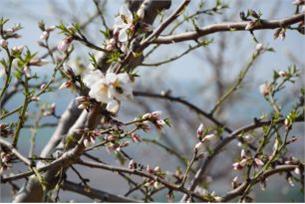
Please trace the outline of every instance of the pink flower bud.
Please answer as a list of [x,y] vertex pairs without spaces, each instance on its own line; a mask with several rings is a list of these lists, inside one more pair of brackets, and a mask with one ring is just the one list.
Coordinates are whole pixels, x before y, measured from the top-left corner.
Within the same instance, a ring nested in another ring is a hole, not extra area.
[[136,169],[137,164],[136,163],[134,160],[130,160],[128,167],[130,169]]
[[62,84],[61,85],[59,88],[60,89],[68,88],[72,87],[73,83],[71,81],[67,81]]
[[299,169],[298,167],[294,169],[294,172],[298,175],[302,174],[301,173],[300,168]]
[[162,169],[158,166],[157,165],[154,169],[155,172],[160,172],[161,170]]
[[206,134],[202,140],[202,142],[208,141],[212,141],[216,139],[218,137],[214,134],[208,134],[207,136]]
[[44,30],[40,36],[40,40],[47,40],[49,37],[49,32],[45,31]]
[[271,85],[266,82],[267,83],[265,83],[261,85],[260,85],[259,89],[261,94],[264,96],[270,95],[269,94],[272,90],[272,89]]
[[201,123],[198,128],[197,131],[197,138],[201,138],[203,135],[204,125]]
[[241,152],[241,158],[246,158],[246,153],[244,149],[242,149]]
[[46,85],[47,84],[43,84],[40,86],[40,90],[41,90],[45,89]]
[[131,136],[132,141],[135,142],[141,142],[142,141],[140,136],[135,133],[132,133]]
[[232,163],[234,164],[232,165],[234,170],[242,170],[243,169],[243,165],[242,167],[239,162],[234,162],[236,163]]
[[8,47],[8,43],[7,40],[1,39],[0,42],[0,46],[4,48],[7,48]]
[[162,112],[160,111],[155,111],[151,113],[152,117],[157,120],[159,120],[161,118]]
[[262,51],[264,47],[262,43],[258,43],[256,46],[256,50],[258,51]]
[[68,37],[66,38],[59,43],[57,47],[58,50],[63,52],[67,51],[67,50],[72,42],[73,38],[72,37]]
[[264,162],[260,159],[258,158],[254,158],[255,164],[258,166],[263,166],[264,164]]
[[200,149],[201,149],[201,148],[203,144],[201,141],[199,142],[195,145],[194,149],[197,151]]

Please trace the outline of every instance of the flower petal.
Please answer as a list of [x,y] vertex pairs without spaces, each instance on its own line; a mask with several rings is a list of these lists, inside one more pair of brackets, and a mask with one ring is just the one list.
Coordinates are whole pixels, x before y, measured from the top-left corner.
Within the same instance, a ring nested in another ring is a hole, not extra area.
[[112,100],[108,102],[106,107],[106,111],[107,110],[112,113],[116,114],[119,110],[120,106],[119,102],[116,100]]

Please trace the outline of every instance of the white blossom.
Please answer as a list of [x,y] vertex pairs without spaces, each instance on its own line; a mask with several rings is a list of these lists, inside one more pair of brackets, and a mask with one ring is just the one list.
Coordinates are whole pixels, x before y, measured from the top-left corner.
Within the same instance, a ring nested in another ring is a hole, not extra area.
[[133,26],[133,16],[129,9],[125,6],[122,6],[120,9],[119,14],[115,19],[115,23],[113,27],[114,33],[117,37],[120,42],[126,42],[128,39],[128,32]]
[[112,113],[116,113],[115,114],[119,111],[120,105],[118,101],[114,99],[115,100],[112,100],[107,103],[106,110],[107,110]]
[[132,83],[127,73],[122,73],[116,74],[111,72],[104,75],[101,71],[97,70],[86,70],[82,75],[82,80],[85,85],[90,89],[89,96],[99,102],[107,104],[106,108],[109,112],[116,113],[119,111],[120,106],[120,102],[124,99],[132,96]]

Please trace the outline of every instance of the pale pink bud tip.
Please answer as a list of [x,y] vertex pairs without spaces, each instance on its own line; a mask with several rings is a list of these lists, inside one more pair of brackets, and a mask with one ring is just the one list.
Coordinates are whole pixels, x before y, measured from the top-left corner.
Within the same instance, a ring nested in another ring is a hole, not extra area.
[[256,46],[256,50],[259,51],[261,51],[263,48],[263,44],[262,43],[258,43]]
[[197,131],[197,137],[201,137],[203,135],[204,125],[201,123],[198,128]]
[[70,37],[68,37],[66,38],[59,43],[57,47],[58,50],[64,52],[67,50],[72,42],[72,38]]
[[1,47],[6,48],[8,47],[8,43],[7,40],[1,39],[0,42]]
[[264,164],[263,161],[258,158],[255,158],[254,160],[256,164],[256,165],[261,166],[265,165]]
[[44,40],[48,39],[49,35],[49,32],[45,31],[44,30],[40,36],[40,40]]

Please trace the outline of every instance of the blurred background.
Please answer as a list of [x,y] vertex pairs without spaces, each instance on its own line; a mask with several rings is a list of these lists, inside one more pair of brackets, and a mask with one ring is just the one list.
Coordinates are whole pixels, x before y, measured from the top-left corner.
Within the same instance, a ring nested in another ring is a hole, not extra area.
[[[173,62],[159,66],[147,66],[175,56],[185,51],[193,42],[165,45],[158,47],[155,52],[144,61],[144,65],[137,68],[139,76],[135,90],[152,93],[170,92],[172,96],[182,97],[207,112],[211,110],[216,102],[236,80],[240,70],[244,68],[255,50],[256,44],[248,32],[228,32],[207,36],[205,40],[214,40],[209,46],[196,49],[183,57]],[[285,40],[273,40],[273,31],[267,30],[254,32],[260,42],[273,48],[276,52],[268,52],[259,57],[247,75],[240,89],[228,100],[217,113],[217,118],[234,129],[253,121],[253,118],[270,113],[271,109],[259,92],[259,85],[272,79],[273,70],[286,70],[290,64],[295,64],[301,71],[302,77],[295,84],[287,86],[278,98],[285,111],[294,103],[301,87],[304,87],[304,37],[296,32],[287,31]],[[20,22],[23,28],[20,32],[22,38],[10,41],[10,46],[23,45],[41,54],[46,52],[37,43],[41,33],[37,22],[43,20],[47,26],[57,25],[61,22],[67,25],[77,22],[84,25],[83,32],[90,40],[101,46],[104,38],[100,31],[103,27],[93,2],[88,0],[29,0],[25,1],[17,0],[1,0],[0,9],[0,15],[10,19],[9,26]],[[162,132],[156,132],[140,135],[149,140],[155,139],[173,149],[185,158],[190,159],[192,154],[192,149],[196,141],[196,130],[199,124],[203,122],[207,126],[211,125],[205,118],[191,111],[183,105],[160,99],[136,97],[131,101],[124,103],[118,118],[124,121],[132,120],[136,116],[145,112],[160,110],[171,119],[172,127]],[[248,9],[258,10],[262,12],[265,19],[273,19],[291,16],[296,9],[291,0],[254,0],[248,1],[236,0],[234,1],[223,1],[230,7],[222,10],[222,14],[216,14],[212,16],[203,14],[196,19],[200,26],[208,25],[219,22],[232,21],[240,21],[239,13]],[[232,169],[233,157],[239,154],[241,149],[237,142],[233,142],[217,158],[210,168],[201,186],[208,187],[209,191],[215,190],[220,196],[231,188],[231,180],[240,173]],[[142,164],[148,164],[153,167],[158,165],[164,170],[174,172],[177,167],[185,168],[178,158],[168,153],[158,146],[148,142],[139,144],[133,143],[124,150]],[[284,176],[274,176],[268,181],[267,190],[263,191],[257,186],[253,195],[254,199],[258,202],[304,202],[304,197],[298,186],[290,187]],[[124,194],[128,189],[128,183],[117,175],[106,171],[76,167],[90,182],[91,186],[102,190]],[[32,104],[30,108],[33,119],[39,105],[56,103],[56,112],[59,116],[66,108],[69,102],[75,95],[68,90],[54,90],[54,92],[45,94],[40,98],[40,103]],[[35,152],[38,155],[53,133],[57,119],[53,117],[44,117],[40,123],[52,125],[38,130]],[[293,133],[299,141],[289,146],[289,154],[304,159],[304,124],[299,124]],[[104,13],[108,26],[113,25],[115,16],[124,0],[109,1],[100,2],[100,7]],[[89,65],[88,48],[76,42],[74,52],[69,61],[69,66]],[[19,148],[24,154],[28,154],[30,142],[31,128],[24,128]],[[92,202],[88,198],[68,192],[60,191],[61,201]],[[119,164],[115,157],[103,148],[93,153],[102,160],[112,164]],[[46,81],[52,72],[53,67],[47,65],[34,71],[40,76],[39,81]],[[11,202],[11,187],[6,184],[1,184],[1,202]],[[4,107],[10,111],[20,105],[23,95],[17,95]],[[50,36],[50,47],[55,46],[64,37],[57,31]],[[192,1],[185,14],[192,14],[198,10],[199,1]],[[177,33],[193,29],[192,22],[187,22],[176,30]],[[161,191],[156,196],[156,201],[166,201],[165,191]],[[181,1],[174,0],[170,9],[164,12],[166,17]],[[205,3],[203,9],[215,6],[215,1],[201,1]],[[77,182],[77,176],[72,172],[68,171],[68,179]],[[16,173],[26,169],[20,165],[16,165],[12,171]],[[34,121],[30,118],[25,127],[32,127]],[[17,116],[12,116],[3,122],[15,121]],[[141,194],[134,192],[132,196],[139,199]],[[155,27],[161,19],[156,19]],[[17,181],[17,186],[25,181]],[[0,52],[1,59],[5,55]],[[178,201],[180,195],[175,197]],[[260,135],[256,133],[254,137]]]

